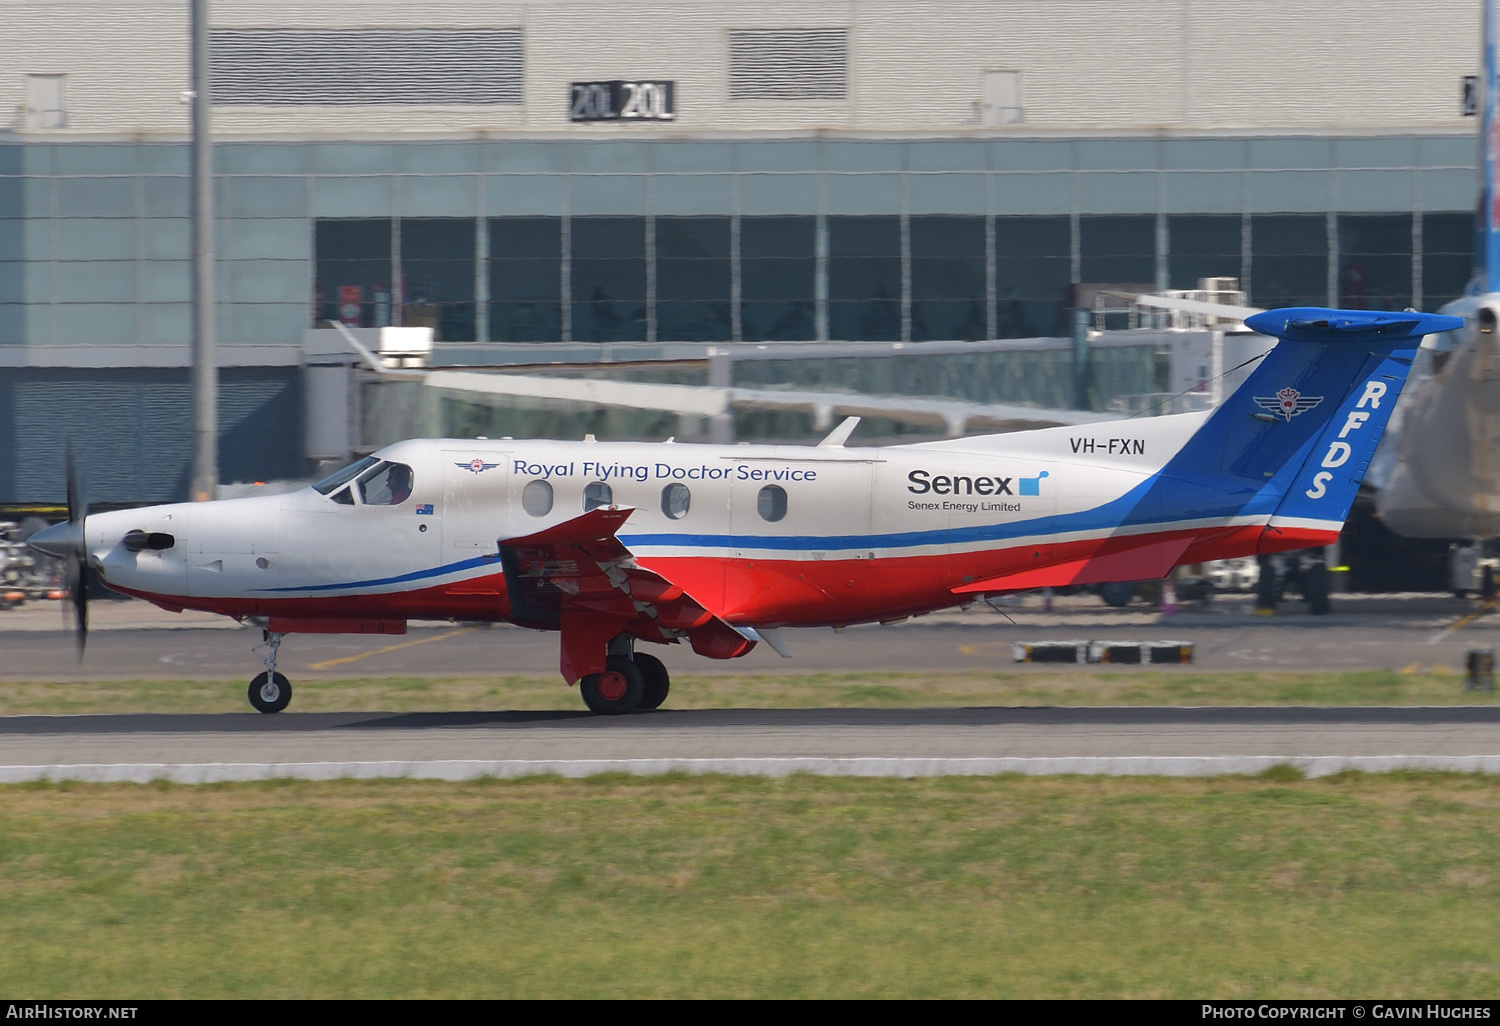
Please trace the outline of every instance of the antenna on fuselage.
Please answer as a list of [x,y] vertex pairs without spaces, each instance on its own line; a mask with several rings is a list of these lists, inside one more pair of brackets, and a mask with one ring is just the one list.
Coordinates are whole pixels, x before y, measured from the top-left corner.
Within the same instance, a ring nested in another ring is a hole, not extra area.
[[858,416],[849,416],[816,446],[823,448],[842,448],[857,426],[862,418]]

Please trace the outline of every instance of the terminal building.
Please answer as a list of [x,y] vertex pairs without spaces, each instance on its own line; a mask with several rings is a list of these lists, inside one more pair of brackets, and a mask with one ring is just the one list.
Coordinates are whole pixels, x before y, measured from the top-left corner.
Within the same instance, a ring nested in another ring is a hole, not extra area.
[[[468,3],[281,2],[213,4],[212,59],[222,480],[229,483],[305,475],[303,332],[321,323],[432,328],[435,363],[505,364],[516,347],[622,345],[971,341],[1068,336],[1081,288],[1184,289],[1207,277],[1236,278],[1252,304],[1434,309],[1461,292],[1470,275],[1477,154],[1472,103],[1480,40],[1478,0],[1411,5],[1385,0],[1229,5],[1192,0],[865,0]],[[0,504],[54,501],[61,496],[63,436],[85,453],[95,499],[124,502],[185,498],[188,472],[190,281],[187,4],[0,0],[7,54],[0,78],[13,117],[0,136]]]

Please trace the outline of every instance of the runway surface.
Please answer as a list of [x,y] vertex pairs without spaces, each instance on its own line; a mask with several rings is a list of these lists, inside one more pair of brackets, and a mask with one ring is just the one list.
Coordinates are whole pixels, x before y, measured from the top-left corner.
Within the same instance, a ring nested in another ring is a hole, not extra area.
[[[891,626],[859,625],[838,633],[828,629],[783,631],[793,659],[782,659],[763,644],[742,659],[722,662],[699,658],[682,646],[649,646],[677,674],[897,671],[902,672],[1014,669],[1012,642],[1037,640],[1188,640],[1195,645],[1194,664],[1201,668],[1251,670],[1375,669],[1408,670],[1461,667],[1468,647],[1500,647],[1500,614],[1445,596],[1336,596],[1334,614],[1315,618],[1290,602],[1274,617],[1256,617],[1249,596],[1223,596],[1206,608],[1184,608],[1173,616],[1143,606],[1114,611],[1089,595],[1059,601],[1054,612],[1044,612],[1035,597],[1000,612],[980,604],[967,612],[941,613]],[[78,662],[55,603],[0,613],[0,680],[183,679],[248,679],[261,669],[250,649],[261,642],[259,631],[210,614],[170,614],[140,602],[95,602],[87,655]],[[405,636],[289,635],[282,647],[280,669],[294,681],[389,676],[482,676],[556,673],[557,635],[506,626],[415,624]]]
[[[1019,708],[664,711],[601,719],[577,711],[373,714],[0,716],[0,781],[55,778],[208,781],[274,777],[409,776],[453,779],[533,773],[655,772],[812,773],[909,776],[945,773],[1240,773],[1288,761],[1311,773],[1408,767],[1500,772],[1500,708]],[[795,658],[785,661],[763,647],[744,659],[718,664],[673,647],[661,653],[676,674],[1014,670],[1011,642],[1056,639],[1193,641],[1198,669],[1409,669],[1460,666],[1465,648],[1500,644],[1500,617],[1441,596],[1338,598],[1335,615],[1315,619],[1290,606],[1275,618],[1256,617],[1247,598],[1165,616],[1155,609],[1112,610],[1080,597],[1049,611],[1019,603],[1002,614],[982,607],[891,626],[784,632]],[[0,680],[245,679],[260,667],[249,651],[260,634],[217,618],[163,614],[139,603],[99,603],[86,659],[76,663],[54,607],[0,614]],[[282,668],[295,682],[365,676],[555,674],[557,637],[509,627],[420,625],[402,637],[294,636],[282,648]]]
[[44,778],[213,780],[282,776],[506,776],[527,773],[713,771],[770,774],[800,771],[908,776],[948,772],[1253,772],[1281,761],[1330,772],[1345,769],[1435,768],[1500,771],[1500,707],[1443,708],[1013,708],[661,711],[624,717],[597,717],[571,712],[384,714],[25,716],[0,718],[0,781]]

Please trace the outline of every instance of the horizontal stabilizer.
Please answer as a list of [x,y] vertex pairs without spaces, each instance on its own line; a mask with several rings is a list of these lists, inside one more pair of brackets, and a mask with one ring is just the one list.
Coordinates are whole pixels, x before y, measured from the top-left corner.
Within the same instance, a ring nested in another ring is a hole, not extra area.
[[981,580],[951,589],[956,594],[973,594],[1125,581],[1161,579],[1169,573],[1192,541],[1187,536],[1156,541],[1094,556]]

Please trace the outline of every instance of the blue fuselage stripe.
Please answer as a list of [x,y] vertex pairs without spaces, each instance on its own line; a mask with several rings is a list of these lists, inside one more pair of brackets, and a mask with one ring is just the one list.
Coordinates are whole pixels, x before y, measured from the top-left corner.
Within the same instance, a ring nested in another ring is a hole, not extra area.
[[[765,535],[660,533],[621,535],[619,540],[629,548],[668,547],[685,550],[730,548],[759,551],[830,551],[871,549],[894,550],[923,547],[1009,541],[1041,535],[1082,534],[1112,531],[1123,527],[1171,529],[1172,524],[1185,521],[1224,520],[1239,516],[1272,514],[1282,494],[1272,481],[1257,491],[1234,495],[1225,491],[1223,480],[1194,485],[1157,476],[1153,474],[1121,497],[1089,510],[1014,522],[885,534],[807,535]],[[480,557],[390,577],[331,584],[278,587],[263,591],[308,593],[386,586],[424,581],[481,567],[498,568],[498,560]],[[1164,484],[1175,491],[1180,485],[1186,497],[1199,496],[1199,504],[1181,504],[1182,514],[1169,520],[1155,519],[1137,507],[1154,486]]]

